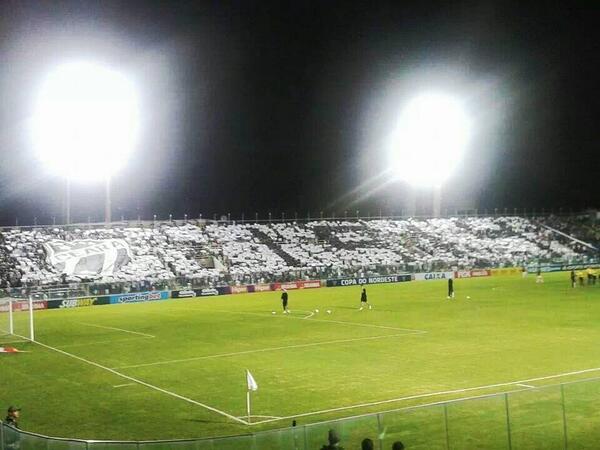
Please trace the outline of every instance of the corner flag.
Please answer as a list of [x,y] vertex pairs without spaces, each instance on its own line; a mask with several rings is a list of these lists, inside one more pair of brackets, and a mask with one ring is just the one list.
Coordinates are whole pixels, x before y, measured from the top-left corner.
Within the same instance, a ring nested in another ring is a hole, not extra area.
[[248,391],[256,391],[258,390],[258,386],[255,380],[249,370],[247,370],[247,387]]

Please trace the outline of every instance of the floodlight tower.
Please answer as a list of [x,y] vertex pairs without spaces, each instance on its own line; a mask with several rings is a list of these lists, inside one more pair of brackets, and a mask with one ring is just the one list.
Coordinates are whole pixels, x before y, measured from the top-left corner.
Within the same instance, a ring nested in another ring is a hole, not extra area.
[[67,179],[66,222],[70,222],[70,189],[72,182],[104,181],[106,198],[105,211],[105,222],[111,222],[110,180],[112,176],[124,166],[135,146],[139,125],[137,92],[131,82],[122,74],[105,66],[83,62],[63,64],[50,73],[42,84],[37,95],[32,123],[33,144],[39,158],[50,170]]
[[460,102],[451,96],[434,92],[420,94],[407,104],[401,113],[396,127],[390,137],[389,147],[391,164],[397,177],[405,181],[415,190],[419,188],[433,189],[433,217],[439,217],[441,209],[441,190],[443,184],[455,170],[464,154],[470,137],[471,123]]

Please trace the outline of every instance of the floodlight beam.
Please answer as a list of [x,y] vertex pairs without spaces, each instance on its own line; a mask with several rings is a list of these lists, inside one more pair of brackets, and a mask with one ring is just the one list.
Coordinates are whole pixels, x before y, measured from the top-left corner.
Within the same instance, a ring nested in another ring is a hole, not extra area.
[[130,81],[122,74],[105,66],[83,62],[77,62],[62,65],[48,75],[38,90],[32,122],[32,132],[33,144],[39,160],[51,171],[67,179],[65,206],[65,223],[71,223],[71,181],[85,181],[104,180],[106,184],[105,220],[111,220],[110,177],[125,165],[136,144],[139,124],[138,99],[136,90]]
[[430,92],[419,95],[408,103],[401,113],[395,128],[390,136],[388,145],[391,164],[398,178],[408,183],[412,189],[412,196],[416,195],[416,190],[420,188],[433,188],[433,205],[432,212],[434,217],[439,217],[441,212],[441,187],[456,169],[466,150],[470,137],[471,123],[462,105],[457,99],[445,94]]
[[390,137],[389,147],[391,163],[398,177],[415,187],[431,187],[443,184],[456,168],[464,153],[469,140],[471,124],[460,102],[448,95],[436,93],[425,93],[415,98],[407,104],[401,113],[397,124]]

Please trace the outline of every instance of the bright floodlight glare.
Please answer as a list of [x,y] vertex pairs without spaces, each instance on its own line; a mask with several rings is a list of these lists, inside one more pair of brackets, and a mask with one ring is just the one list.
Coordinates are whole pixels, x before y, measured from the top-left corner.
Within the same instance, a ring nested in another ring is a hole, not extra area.
[[440,186],[452,173],[460,162],[469,140],[471,124],[460,102],[451,96],[435,93],[428,93],[419,96],[412,100],[401,113],[397,127],[392,134],[389,142],[391,163],[398,177],[414,186],[421,187]]
[[49,75],[42,84],[37,96],[33,118],[33,143],[39,159],[54,173],[77,180],[97,180],[109,177],[124,165],[135,145],[138,128],[138,100],[136,91],[131,82],[118,72],[103,66],[87,63],[70,63],[59,67]]

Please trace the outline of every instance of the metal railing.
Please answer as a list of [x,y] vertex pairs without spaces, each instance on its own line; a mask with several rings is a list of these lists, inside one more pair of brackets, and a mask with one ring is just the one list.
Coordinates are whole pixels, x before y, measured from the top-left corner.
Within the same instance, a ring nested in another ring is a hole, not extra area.
[[[53,300],[127,293],[144,292],[152,290],[162,290],[199,289],[220,286],[235,285],[237,281],[243,284],[252,284],[296,281],[302,279],[320,279],[368,276],[381,276],[402,273],[409,273],[479,269],[505,268],[505,265],[492,266],[488,264],[470,266],[439,264],[395,264],[390,266],[380,265],[373,267],[353,267],[342,270],[327,268],[309,271],[289,271],[281,277],[266,273],[261,277],[245,277],[240,280],[233,280],[229,277],[224,277],[216,282],[209,281],[205,278],[193,278],[177,277],[159,282],[88,282],[69,284],[61,284],[7,288],[0,288],[0,298],[8,297],[28,299],[31,295],[34,300]],[[564,259],[538,259],[518,261],[517,267],[542,267],[554,265],[566,265],[581,264],[594,266],[600,264],[600,257],[582,256],[578,258]]]
[[505,392],[417,406],[329,421],[243,435],[217,438],[161,441],[104,441],[55,438],[17,430],[0,423],[0,450],[19,449],[121,449],[268,450],[317,450],[326,444],[329,430],[335,430],[342,447],[348,449],[359,448],[363,438],[371,438],[379,450],[391,449],[394,442],[401,441],[409,450],[522,449],[596,449],[600,440],[600,377],[536,388],[516,384],[507,387],[509,391]]
[[[185,214],[183,218],[175,218],[171,215],[160,216],[156,214],[148,216],[124,217],[107,224],[105,221],[88,219],[87,221],[75,222],[67,224],[56,221],[55,217],[50,220],[43,220],[21,221],[17,219],[14,225],[6,225],[0,226],[0,232],[4,229],[28,229],[58,227],[63,228],[78,228],[128,226],[152,227],[164,224],[173,224],[180,225],[188,223],[203,225],[209,223],[260,223],[283,222],[303,222],[321,220],[348,220],[401,219],[413,218],[420,219],[434,218],[431,214],[411,213],[407,210],[380,210],[376,211],[354,210],[327,210],[308,212],[301,214],[294,212],[271,213],[237,214],[211,214],[194,216]],[[594,217],[600,219],[598,210],[593,208],[581,210],[566,209],[522,208],[509,208],[505,207],[486,209],[446,209],[441,212],[440,218],[489,217],[504,217],[545,218],[550,216],[563,217]]]

